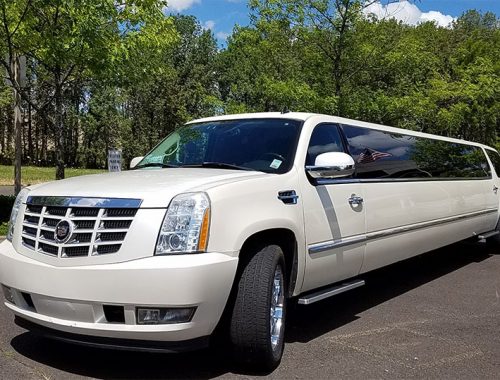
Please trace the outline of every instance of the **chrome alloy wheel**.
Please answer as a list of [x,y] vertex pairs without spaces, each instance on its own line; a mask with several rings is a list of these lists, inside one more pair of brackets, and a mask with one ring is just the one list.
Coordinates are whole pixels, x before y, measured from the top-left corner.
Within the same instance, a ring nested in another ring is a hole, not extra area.
[[270,334],[271,344],[273,351],[275,350],[278,345],[281,338],[281,333],[283,325],[283,312],[285,299],[284,294],[284,282],[283,273],[280,265],[278,265],[275,270],[272,289],[272,294],[270,308]]

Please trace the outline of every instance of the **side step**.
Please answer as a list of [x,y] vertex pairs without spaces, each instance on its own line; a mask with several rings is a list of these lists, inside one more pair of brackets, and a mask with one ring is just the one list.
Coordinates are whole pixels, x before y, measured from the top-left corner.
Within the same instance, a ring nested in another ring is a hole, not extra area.
[[500,234],[500,231],[496,230],[495,231],[491,231],[480,235],[478,235],[478,240],[482,242],[489,238],[497,235]]
[[365,285],[365,280],[356,280],[354,281],[345,283],[329,288],[322,290],[303,296],[298,299],[298,304],[304,305],[308,305],[319,301],[333,296],[356,288]]

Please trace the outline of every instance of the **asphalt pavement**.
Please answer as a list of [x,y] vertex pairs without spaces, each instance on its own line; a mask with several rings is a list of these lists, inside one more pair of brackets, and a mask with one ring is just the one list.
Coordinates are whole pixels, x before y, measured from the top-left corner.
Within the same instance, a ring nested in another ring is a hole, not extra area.
[[279,379],[400,379],[404,378],[435,379],[500,379],[500,248],[478,243],[459,243],[376,271],[365,276],[366,286],[313,305],[300,307],[290,312],[286,335],[287,342],[282,363],[274,372],[266,374],[251,373],[232,364],[228,353],[216,348],[191,353],[174,355],[115,351],[81,347],[40,338],[16,326],[5,306],[0,306],[0,379],[126,378],[251,378],[255,376]]

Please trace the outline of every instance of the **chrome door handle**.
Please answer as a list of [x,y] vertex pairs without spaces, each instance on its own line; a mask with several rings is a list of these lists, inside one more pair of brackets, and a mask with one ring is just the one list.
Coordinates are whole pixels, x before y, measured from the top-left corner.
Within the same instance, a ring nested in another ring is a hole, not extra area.
[[355,195],[353,194],[348,200],[349,204],[355,206],[359,205],[363,203],[363,198]]

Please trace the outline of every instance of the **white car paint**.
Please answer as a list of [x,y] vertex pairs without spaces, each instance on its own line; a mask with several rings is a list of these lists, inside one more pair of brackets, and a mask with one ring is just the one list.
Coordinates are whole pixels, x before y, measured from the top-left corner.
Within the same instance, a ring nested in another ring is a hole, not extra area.
[[[180,341],[208,335],[212,333],[223,311],[236,275],[239,254],[245,242],[254,234],[270,229],[287,229],[295,235],[297,250],[294,296],[319,287],[334,283],[453,242],[495,229],[498,218],[498,195],[491,190],[498,182],[498,173],[493,172],[491,181],[445,181],[386,183],[333,183],[317,186],[312,183],[305,170],[307,147],[314,127],[321,123],[342,123],[401,134],[399,129],[323,115],[295,113],[264,113],[225,116],[198,120],[192,122],[260,118],[282,118],[300,120],[303,124],[293,166],[289,172],[279,175],[256,172],[202,168],[154,168],[73,178],[32,187],[31,196],[130,198],[143,200],[140,208],[131,225],[120,250],[117,254],[62,259],[35,252],[22,244],[20,233],[25,205],[21,207],[13,241],[0,243],[0,283],[20,292],[31,293],[38,312],[28,309],[20,298],[19,304],[5,303],[15,314],[38,324],[62,331],[94,336],[145,340]],[[209,197],[211,204],[211,221],[207,253],[184,255],[154,256],[155,244],[165,211],[173,197],[178,194],[203,190]],[[141,327],[135,323],[134,309],[139,305],[155,305],[172,307],[197,306],[194,318],[190,323]],[[126,324],[104,323],[101,304],[125,305]],[[298,199],[297,204],[285,204],[278,199],[278,192],[295,189]],[[347,200],[353,196],[364,198],[363,204],[352,206]],[[404,130],[407,135],[425,137],[430,135]],[[460,140],[441,138],[445,141],[464,143]],[[331,243],[331,248],[315,250]],[[484,145],[471,143],[484,149]]]

